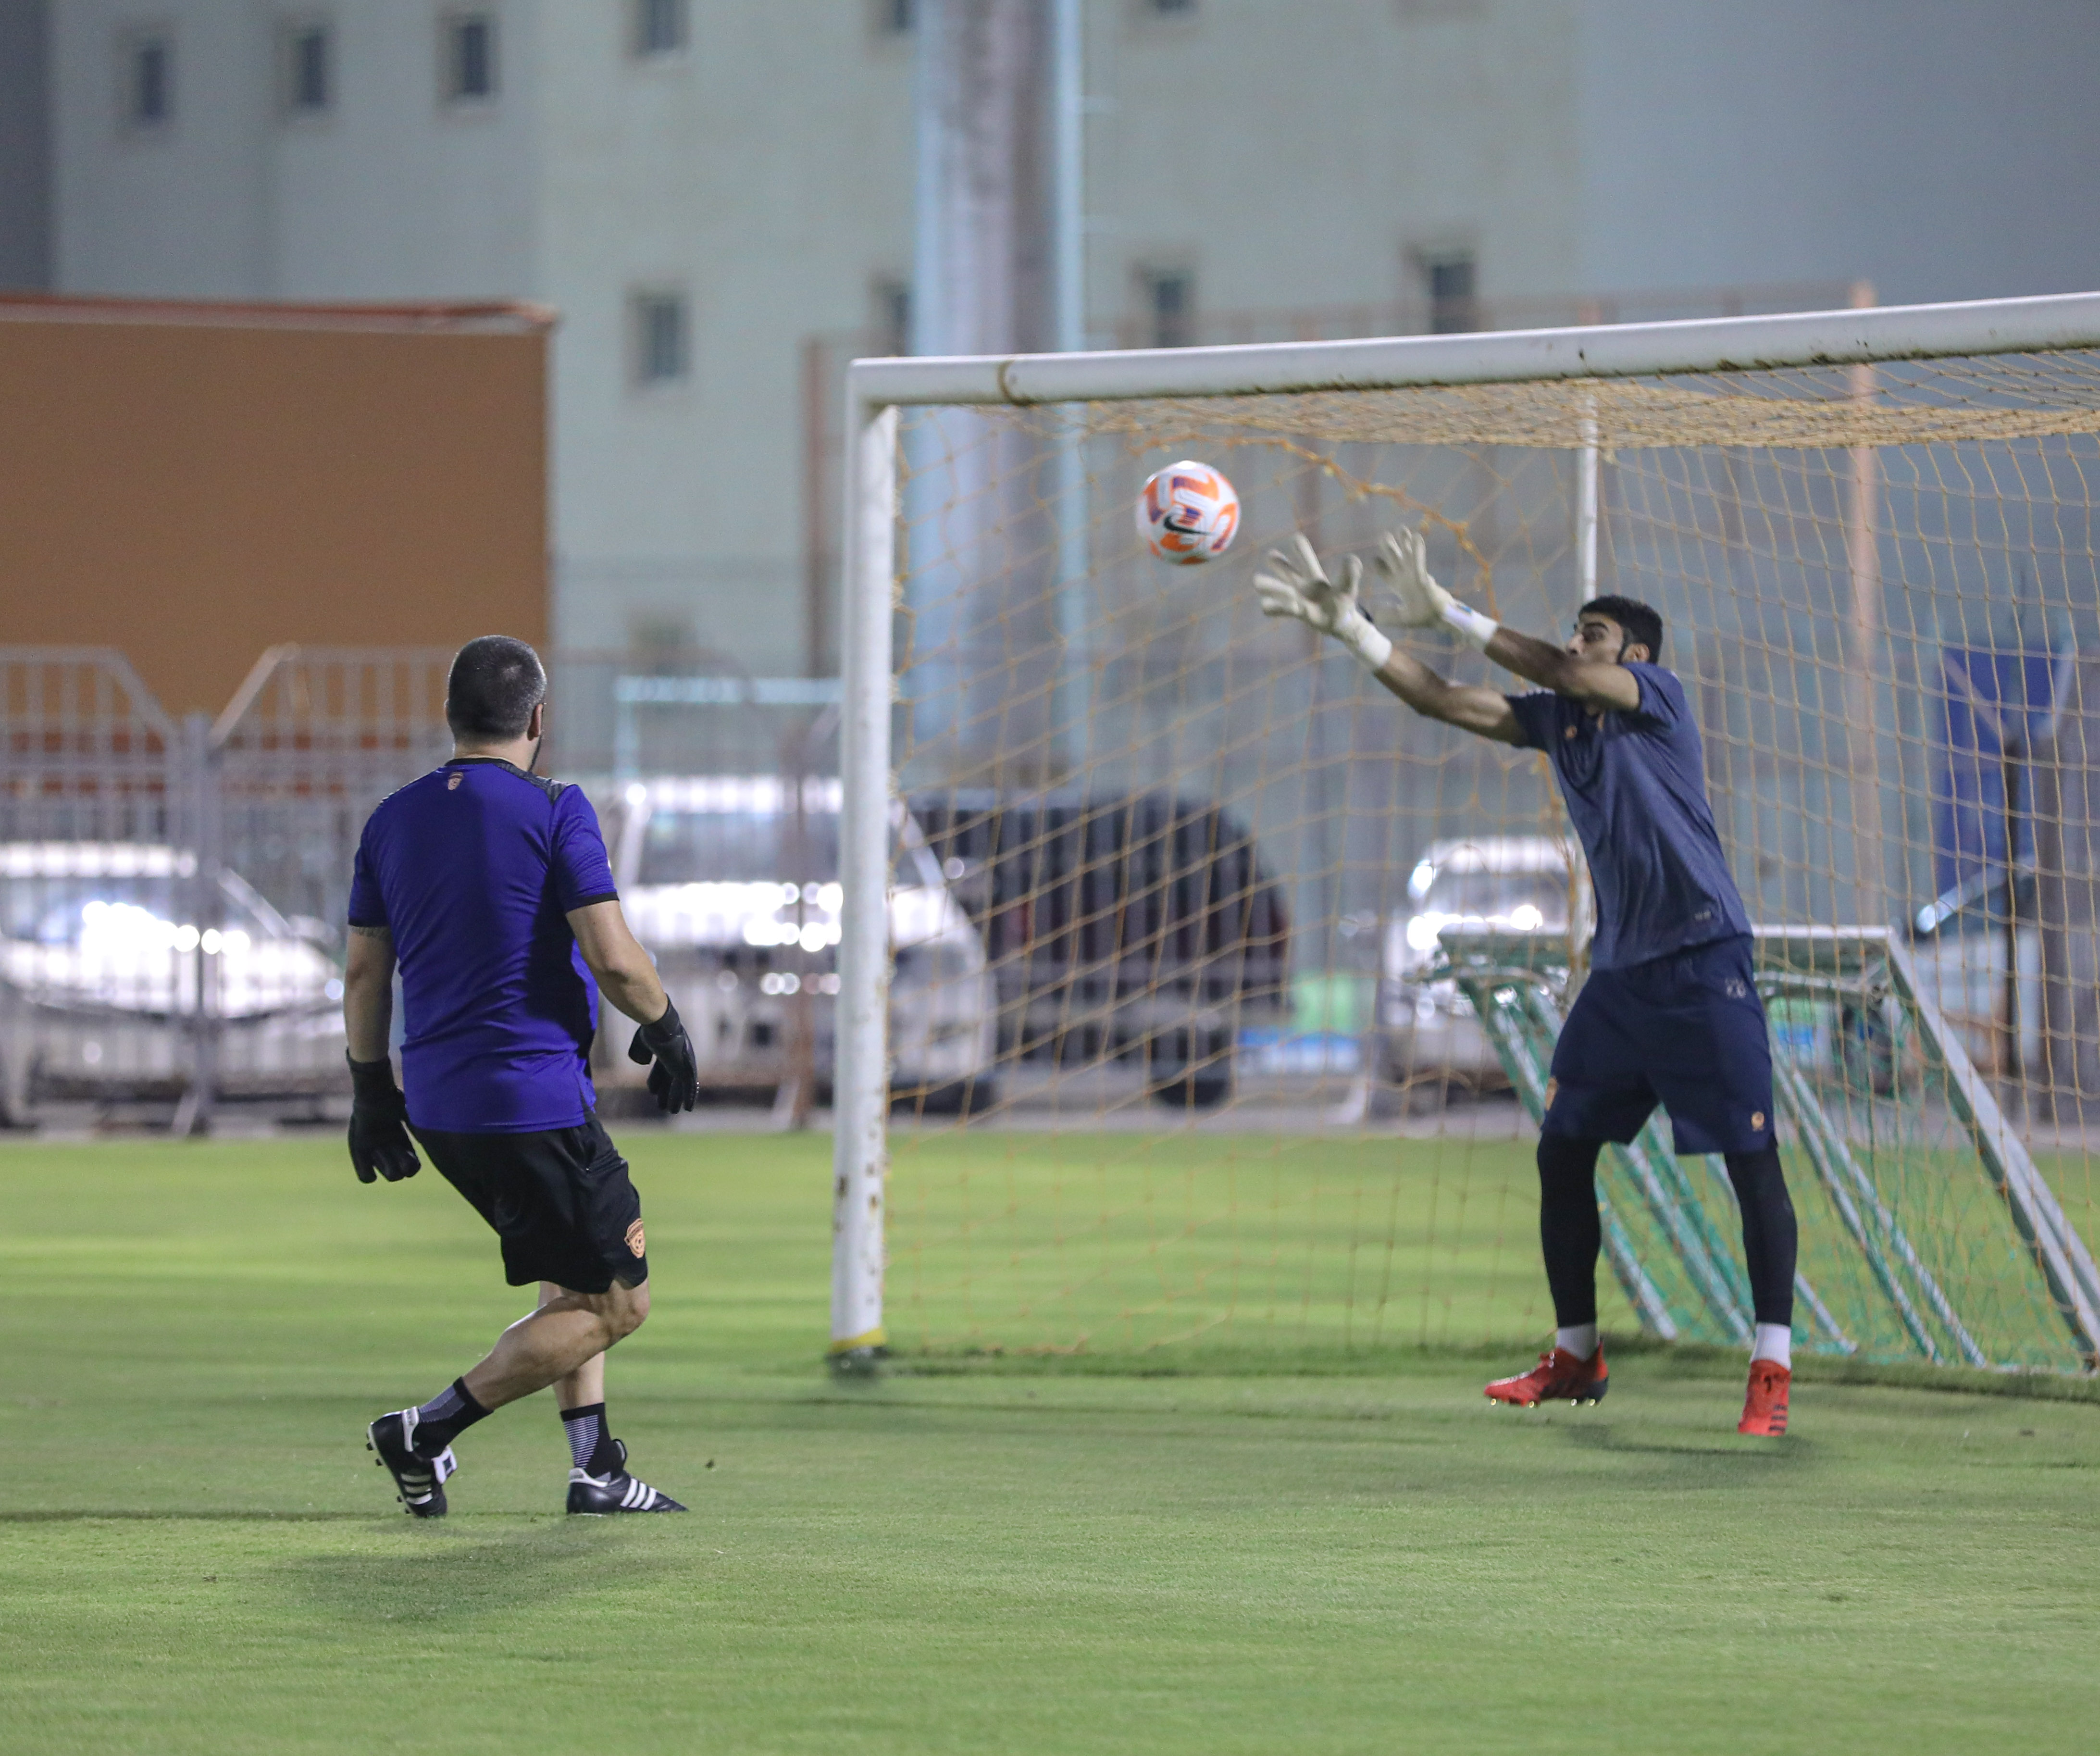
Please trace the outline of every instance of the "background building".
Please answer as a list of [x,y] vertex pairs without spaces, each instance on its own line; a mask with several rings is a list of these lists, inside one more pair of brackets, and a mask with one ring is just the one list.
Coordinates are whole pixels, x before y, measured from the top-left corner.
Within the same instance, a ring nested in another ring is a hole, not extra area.
[[[854,351],[907,345],[913,254],[913,38],[936,0],[0,0],[0,279],[71,292],[305,300],[523,298],[557,307],[550,436],[554,639],[571,649],[716,647],[758,674],[829,672],[832,485],[823,460],[837,364]],[[1089,0],[1088,21],[1088,328],[1102,346],[1597,320],[1842,301],[1862,281],[1884,302],[2067,290],[2100,282],[2100,192],[2067,173],[2100,149],[2100,42],[2080,0],[1771,0],[1756,7],[1611,0]]]

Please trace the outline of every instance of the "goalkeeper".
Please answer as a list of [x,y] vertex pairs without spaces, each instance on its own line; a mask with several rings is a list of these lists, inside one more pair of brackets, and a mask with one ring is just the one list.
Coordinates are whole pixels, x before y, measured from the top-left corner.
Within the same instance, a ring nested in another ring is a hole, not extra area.
[[1510,629],[1457,601],[1427,573],[1420,533],[1405,529],[1383,537],[1374,565],[1397,598],[1402,626],[1449,629],[1506,668],[1541,687],[1517,695],[1449,682],[1394,646],[1358,605],[1361,563],[1352,556],[1333,581],[1303,536],[1255,580],[1264,615],[1295,618],[1342,642],[1394,695],[1423,716],[1548,757],[1588,858],[1598,902],[1590,970],[1555,1045],[1538,1145],[1542,1245],[1558,1325],[1555,1345],[1533,1370],[1487,1386],[1490,1400],[1509,1405],[1601,1399],[1608,1379],[1596,1321],[1595,1268],[1602,1239],[1594,1167],[1605,1141],[1630,1143],[1659,1101],[1669,1110],[1679,1154],[1722,1153],[1739,1202],[1756,1326],[1741,1432],[1774,1436],[1786,1431],[1797,1227],[1774,1139],[1771,1055],[1762,1005],[1754,984],[1750,924],[1726,864],[1705,793],[1701,744],[1679,679],[1659,664],[1662,620],[1651,607],[1626,597],[1603,596],[1582,606],[1564,649]]
[[[646,955],[626,928],[594,812],[581,791],[536,776],[547,677],[532,646],[493,635],[463,646],[449,673],[445,712],[456,742],[452,760],[383,800],[364,827],[351,886],[344,1002],[354,1098],[349,1153],[360,1181],[399,1181],[419,1170],[415,1142],[498,1235],[510,1284],[540,1283],[537,1308],[504,1330],[487,1357],[424,1403],[380,1416],[367,1435],[409,1513],[423,1519],[444,1516],[455,1437],[497,1407],[553,1385],[570,1450],[567,1511],[583,1514],[683,1511],[679,1503],[627,1472],[625,1447],[607,1431],[603,1354],[647,1316],[648,1271],[640,1202],[625,1163],[596,1118],[588,1058],[598,1023],[598,985],[642,1026],[628,1052],[652,1066],[648,1085],[664,1110],[692,1108],[698,1075],[693,1048]],[[405,1098],[388,1058],[396,960],[404,999]]]

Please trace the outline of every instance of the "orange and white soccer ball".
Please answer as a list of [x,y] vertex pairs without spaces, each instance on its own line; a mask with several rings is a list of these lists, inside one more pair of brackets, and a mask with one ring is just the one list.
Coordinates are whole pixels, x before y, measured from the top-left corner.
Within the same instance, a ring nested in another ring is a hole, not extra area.
[[1135,509],[1140,536],[1155,557],[1176,564],[1190,565],[1205,563],[1224,553],[1234,540],[1241,518],[1238,496],[1222,472],[1200,462],[1184,460],[1155,472],[1146,480]]

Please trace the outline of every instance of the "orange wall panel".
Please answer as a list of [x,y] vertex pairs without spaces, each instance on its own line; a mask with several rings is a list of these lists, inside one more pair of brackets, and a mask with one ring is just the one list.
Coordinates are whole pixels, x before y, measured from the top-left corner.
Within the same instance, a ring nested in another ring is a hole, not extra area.
[[170,711],[218,713],[263,649],[280,642],[337,645],[450,645],[492,631],[543,642],[548,625],[545,325],[538,320],[496,328],[362,318],[200,321],[179,312],[165,322],[101,303],[0,310],[0,642],[112,646],[122,649]]

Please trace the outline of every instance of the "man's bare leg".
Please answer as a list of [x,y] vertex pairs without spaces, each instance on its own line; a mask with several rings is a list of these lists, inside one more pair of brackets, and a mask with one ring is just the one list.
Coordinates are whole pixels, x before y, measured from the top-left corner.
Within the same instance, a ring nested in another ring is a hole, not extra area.
[[[409,1511],[420,1517],[443,1516],[447,1508],[443,1485],[455,1468],[449,1445],[455,1434],[499,1407],[550,1386],[556,1386],[572,1453],[567,1509],[571,1513],[683,1511],[686,1507],[626,1471],[624,1448],[605,1432],[603,1352],[642,1324],[650,1308],[647,1283],[630,1289],[615,1283],[602,1294],[583,1293],[544,1282],[536,1310],[505,1329],[487,1357],[430,1403],[383,1417],[368,1431],[370,1444],[391,1472]],[[576,1456],[588,1438],[589,1458]]]
[[[602,1349],[579,1362],[554,1381],[554,1390],[571,1458],[567,1507],[571,1514],[682,1511],[686,1509],[679,1502],[629,1473],[625,1446],[609,1432],[605,1400],[605,1359]],[[536,1317],[589,1297],[550,1282],[542,1282]],[[646,1303],[646,1289],[641,1289],[643,1307]]]
[[[602,1352],[559,1379],[554,1386],[558,1409],[567,1410],[604,1402],[604,1356]],[[568,1291],[554,1283],[543,1282],[540,1285],[540,1304],[541,1308]]]
[[650,1308],[647,1283],[629,1289],[615,1282],[605,1293],[581,1293],[542,1284],[542,1302],[532,1313],[506,1328],[488,1355],[465,1375],[465,1386],[481,1408],[491,1410],[575,1376],[589,1377],[595,1370],[598,1400],[602,1400],[603,1352],[641,1326]]

